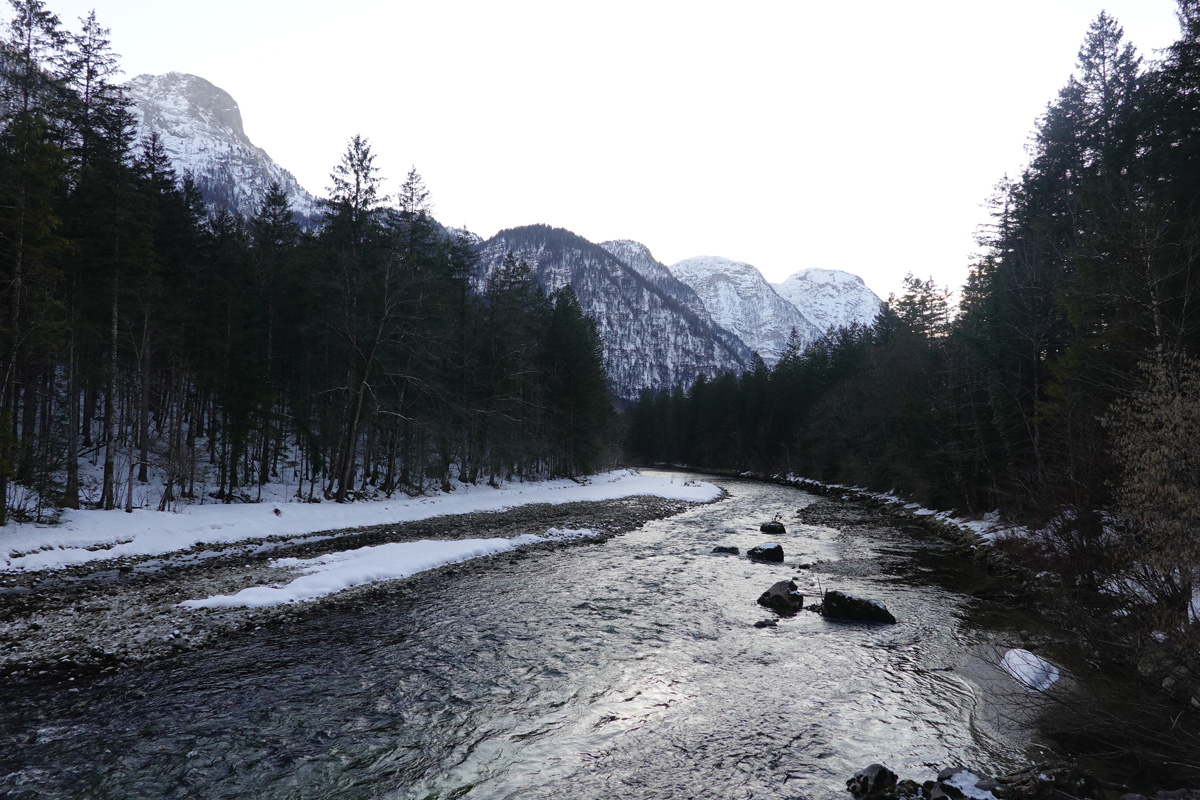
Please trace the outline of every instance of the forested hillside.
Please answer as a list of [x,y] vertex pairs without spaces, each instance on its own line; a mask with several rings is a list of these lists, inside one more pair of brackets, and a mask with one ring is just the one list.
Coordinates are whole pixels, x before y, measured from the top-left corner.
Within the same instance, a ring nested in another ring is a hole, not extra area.
[[175,174],[159,140],[135,141],[128,101],[114,81],[119,62],[93,13],[78,32],[69,32],[39,0],[17,0],[0,51],[0,279],[0,520],[38,516],[57,507],[131,507],[136,488],[152,484],[159,508],[200,495],[223,501],[253,500],[268,481],[289,483],[298,498],[347,500],[361,493],[449,489],[451,481],[578,474],[599,465],[612,412],[596,333],[568,288],[546,297],[525,264],[510,258],[479,293],[467,286],[476,259],[469,240],[446,232],[429,214],[428,191],[414,169],[395,198],[384,198],[368,140],[355,136],[334,166],[322,220],[314,232],[301,231],[278,184],[249,219],[205,207],[189,176]]
[[947,292],[910,276],[902,293],[873,327],[838,330],[805,351],[792,346],[772,371],[760,364],[739,378],[723,376],[671,394],[645,395],[631,413],[629,449],[642,460],[791,473],[905,493],[939,507],[984,512],[999,508],[1043,523],[1057,553],[1081,583],[1104,586],[1108,575],[1124,574],[1119,593],[1153,597],[1171,620],[1186,619],[1200,563],[1200,104],[1200,1],[1180,3],[1181,38],[1150,66],[1139,57],[1114,19],[1102,13],[1086,33],[1077,69],[1036,125],[1026,170],[1000,184],[980,257],[952,314]]

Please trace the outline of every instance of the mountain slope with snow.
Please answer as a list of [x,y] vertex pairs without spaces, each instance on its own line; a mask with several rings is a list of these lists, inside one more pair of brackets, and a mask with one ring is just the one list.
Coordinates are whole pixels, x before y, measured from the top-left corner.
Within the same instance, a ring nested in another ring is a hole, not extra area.
[[599,243],[602,247],[664,292],[673,297],[700,317],[709,317],[703,302],[693,289],[676,278],[665,265],[655,259],[648,247],[638,242],[630,240],[615,240]]
[[791,332],[794,328],[804,346],[821,336],[821,332],[797,307],[780,297],[755,267],[747,263],[714,256],[700,256],[683,260],[671,266],[670,273],[693,289],[702,301],[713,322],[739,336],[748,348],[758,352],[769,366],[777,362],[786,347]]
[[210,209],[224,208],[236,214],[249,216],[257,212],[271,183],[278,182],[288,196],[294,215],[304,224],[311,224],[320,217],[318,200],[301,186],[293,175],[274,162],[266,152],[253,144],[245,134],[239,107],[231,95],[201,77],[176,72],[162,75],[140,74],[123,85],[130,97],[139,139],[144,140],[153,132],[158,134],[176,172],[180,175],[190,172]]
[[712,324],[707,315],[699,314],[603,248],[566,230],[535,225],[502,231],[478,247],[480,262],[474,284],[480,290],[509,251],[529,264],[548,293],[569,284],[575,292],[585,313],[596,321],[613,392],[620,398],[635,399],[641,389],[664,390],[678,383],[688,386],[702,373],[711,376],[727,371],[740,372],[747,366],[750,354],[738,338]]
[[811,268],[796,272],[784,281],[773,286],[777,294],[794,305],[822,331],[857,323],[868,326],[874,322],[883,306],[883,301],[868,288],[862,278],[845,271]]

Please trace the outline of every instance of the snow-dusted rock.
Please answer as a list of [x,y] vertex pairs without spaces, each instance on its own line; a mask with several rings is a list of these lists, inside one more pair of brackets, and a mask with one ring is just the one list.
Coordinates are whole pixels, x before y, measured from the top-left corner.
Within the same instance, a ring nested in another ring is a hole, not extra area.
[[1020,648],[1007,651],[1001,661],[1000,666],[1019,683],[1031,692],[1045,692],[1055,684],[1060,678],[1059,670],[1049,662],[1029,651]]
[[713,256],[700,256],[683,260],[670,267],[671,274],[694,290],[703,302],[708,313],[715,323],[739,336],[747,347],[759,353],[768,365],[774,365],[783,353],[792,330],[796,330],[803,346],[813,341],[822,333],[797,307],[780,297],[755,267],[747,263]]
[[198,76],[176,72],[160,75],[140,74],[123,85],[130,97],[139,139],[145,140],[153,131],[158,134],[176,172],[180,175],[190,173],[209,206],[248,216],[258,210],[271,183],[278,182],[288,197],[294,214],[303,224],[315,222],[320,214],[318,201],[300,185],[292,174],[274,162],[266,152],[253,144],[245,134],[238,104],[229,93]]
[[856,323],[866,326],[872,325],[883,306],[883,302],[866,285],[862,278],[845,271],[811,268],[796,272],[782,282],[773,286],[778,295],[792,304],[821,331],[847,326]]
[[787,580],[776,582],[758,598],[757,604],[773,610],[782,616],[793,616],[803,608],[804,595],[798,590],[797,584],[792,581]]

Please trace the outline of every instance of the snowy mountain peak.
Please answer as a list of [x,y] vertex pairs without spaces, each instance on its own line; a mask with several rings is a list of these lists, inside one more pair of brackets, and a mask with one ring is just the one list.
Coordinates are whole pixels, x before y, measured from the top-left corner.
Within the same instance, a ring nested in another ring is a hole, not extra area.
[[641,243],[631,240],[613,240],[600,243],[600,246],[647,279],[654,281],[669,279],[673,277],[668,269],[654,258],[648,247]]
[[239,105],[229,93],[198,76],[172,71],[163,75],[140,74],[123,85],[132,101],[139,138],[144,139],[156,132],[179,175],[191,174],[206,202],[213,208],[225,208],[234,213],[249,216],[257,212],[271,183],[278,182],[287,195],[294,214],[302,223],[312,224],[321,216],[318,201],[300,185],[292,174],[275,163],[266,152],[252,143],[245,134]]
[[672,274],[695,291],[716,324],[738,335],[748,347],[759,352],[768,365],[775,364],[784,351],[792,329],[796,330],[805,345],[818,338],[821,332],[796,306],[780,297],[757,269],[749,263],[713,256],[698,256],[681,261],[669,267]]
[[225,131],[228,136],[253,147],[245,134],[240,110],[237,103],[229,93],[198,76],[176,72],[170,72],[162,75],[140,74],[126,83],[126,89],[136,98],[143,113],[142,125],[147,125],[163,134],[179,132],[178,125],[199,122],[213,129]]
[[814,268],[797,271],[781,283],[774,286],[777,293],[794,305],[822,331],[853,324],[872,325],[884,304],[866,285],[860,277],[844,271]]

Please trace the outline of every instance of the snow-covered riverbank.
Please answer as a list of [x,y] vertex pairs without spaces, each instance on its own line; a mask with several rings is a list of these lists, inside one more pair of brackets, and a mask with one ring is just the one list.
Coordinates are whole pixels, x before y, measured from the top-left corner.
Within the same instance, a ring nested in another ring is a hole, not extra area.
[[86,510],[66,511],[59,525],[13,524],[0,531],[4,549],[0,572],[50,570],[100,561],[162,555],[215,545],[294,539],[318,532],[415,521],[445,515],[499,511],[530,504],[546,503],[597,502],[642,495],[692,502],[709,502],[721,494],[714,485],[666,473],[642,474],[628,469],[592,476],[584,482],[565,480],[506,484],[498,488],[460,484],[449,494],[415,497],[402,496],[352,503],[306,503],[212,504],[187,506],[177,513],[136,509],[132,512]]
[[529,549],[569,546],[572,541],[601,540],[721,495],[717,486],[670,474],[621,472],[593,477],[587,485],[568,481],[518,485],[501,489],[469,487],[453,495],[344,505],[202,506],[180,514],[77,512],[61,528],[20,526],[7,543],[11,551],[15,539],[31,550],[8,555],[8,565],[0,574],[0,674],[30,675],[108,668],[196,647],[222,634],[290,620],[310,611],[304,600],[335,594],[335,604],[360,603],[372,591],[404,590],[394,580],[489,554],[521,559]]

